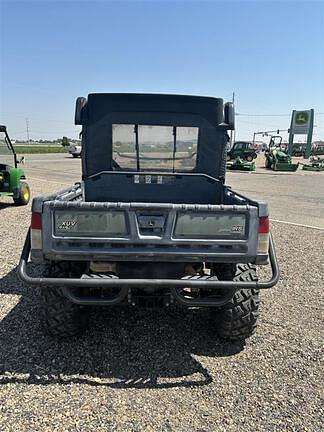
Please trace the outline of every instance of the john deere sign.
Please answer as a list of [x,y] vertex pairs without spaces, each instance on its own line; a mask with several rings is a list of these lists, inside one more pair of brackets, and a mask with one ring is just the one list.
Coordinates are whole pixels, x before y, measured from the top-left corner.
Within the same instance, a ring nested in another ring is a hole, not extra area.
[[309,115],[307,111],[302,111],[300,112],[296,112],[295,117],[295,123],[298,125],[303,125],[307,124],[309,119]]
[[294,135],[298,134],[307,135],[307,144],[306,148],[305,157],[308,158],[310,154],[311,148],[313,128],[314,116],[314,109],[309,109],[311,110],[307,110],[301,111],[293,110],[291,120],[289,135],[289,141],[288,152],[291,156],[293,145],[294,139]]
[[302,111],[296,111],[294,110],[292,114],[291,131],[294,134],[308,134],[309,129],[311,125],[312,114],[312,110]]

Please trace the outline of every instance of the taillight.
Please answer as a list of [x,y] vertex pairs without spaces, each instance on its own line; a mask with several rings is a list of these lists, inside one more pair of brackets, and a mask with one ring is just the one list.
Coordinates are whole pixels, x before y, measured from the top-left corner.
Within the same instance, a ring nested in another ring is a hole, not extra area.
[[38,213],[34,212],[33,214],[32,212],[31,225],[31,229],[38,229],[38,230],[42,229],[42,224],[41,213]]
[[31,248],[34,249],[42,249],[42,220],[41,213],[32,212],[31,225]]
[[261,234],[268,234],[270,231],[269,217],[268,216],[266,217],[260,217],[259,220],[259,224],[258,233]]
[[269,246],[270,226],[269,221],[269,217],[261,217],[259,218],[258,237],[258,245],[257,252],[260,254],[267,254],[268,252]]

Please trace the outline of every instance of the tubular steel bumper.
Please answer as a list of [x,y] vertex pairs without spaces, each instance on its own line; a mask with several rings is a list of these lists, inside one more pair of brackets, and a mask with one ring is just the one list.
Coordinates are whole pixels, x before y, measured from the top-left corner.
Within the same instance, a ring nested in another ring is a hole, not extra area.
[[[279,268],[273,239],[270,233],[269,251],[269,255],[272,272],[271,278],[267,281],[229,281],[215,280],[193,279],[145,279],[91,278],[63,278],[41,277],[32,277],[27,274],[27,263],[31,249],[30,234],[30,229],[27,234],[18,267],[18,274],[21,280],[29,285],[63,287],[66,296],[72,301],[79,304],[95,304],[110,305],[120,303],[127,296],[129,288],[154,286],[160,288],[169,288],[173,297],[181,303],[187,306],[216,306],[221,305],[219,301],[209,299],[205,298],[193,299],[186,298],[181,292],[182,288],[228,289],[231,295],[233,291],[240,289],[267,289],[273,287],[279,281]],[[120,288],[119,293],[111,298],[104,298],[98,299],[90,297],[80,297],[74,294],[70,288],[105,288],[109,287]]]

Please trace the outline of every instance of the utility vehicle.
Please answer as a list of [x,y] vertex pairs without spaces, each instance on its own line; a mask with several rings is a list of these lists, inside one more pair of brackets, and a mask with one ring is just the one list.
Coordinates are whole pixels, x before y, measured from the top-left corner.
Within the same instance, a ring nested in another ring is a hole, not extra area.
[[70,144],[68,151],[70,155],[72,155],[73,158],[81,157],[82,147],[83,146],[79,145],[72,144],[71,146]]
[[18,166],[19,162],[13,146],[7,131],[6,126],[0,124],[0,196],[7,196],[12,197],[15,204],[18,205],[27,205],[30,199],[30,190],[26,180],[24,171]]
[[[75,123],[82,126],[82,181],[63,191],[33,198],[31,227],[26,239],[19,265],[19,273],[22,280],[31,285],[41,286],[44,325],[52,335],[70,337],[84,330],[89,319],[89,306],[127,305],[135,307],[159,305],[168,307],[175,303],[190,308],[208,308],[215,319],[215,330],[223,339],[243,341],[255,331],[258,314],[259,289],[274,287],[280,277],[274,244],[269,231],[269,215],[266,203],[245,197],[225,185],[227,131],[234,128],[234,106],[230,103],[223,104],[223,99],[194,96],[138,94],[90,94],[87,99],[77,98]],[[269,281],[258,281],[256,266],[269,264],[272,270]],[[44,273],[29,275],[27,262],[30,254],[33,262],[43,263]]]
[[256,150],[251,142],[239,141],[240,142],[235,142],[233,146],[227,153],[227,161],[228,161],[239,158],[246,161],[251,162],[255,159],[257,158],[257,154]]

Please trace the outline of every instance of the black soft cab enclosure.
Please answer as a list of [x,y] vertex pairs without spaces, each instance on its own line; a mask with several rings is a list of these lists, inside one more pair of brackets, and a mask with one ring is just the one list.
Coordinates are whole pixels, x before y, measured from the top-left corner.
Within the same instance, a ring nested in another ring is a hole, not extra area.
[[[230,126],[224,118],[223,100],[218,98],[192,96],[137,94],[89,94],[88,99],[78,98],[76,110],[76,123],[83,125],[83,176],[85,201],[120,201],[161,202],[209,204],[221,203],[221,181],[225,175],[225,149],[228,138],[227,131]],[[225,104],[225,116],[229,108]]]

